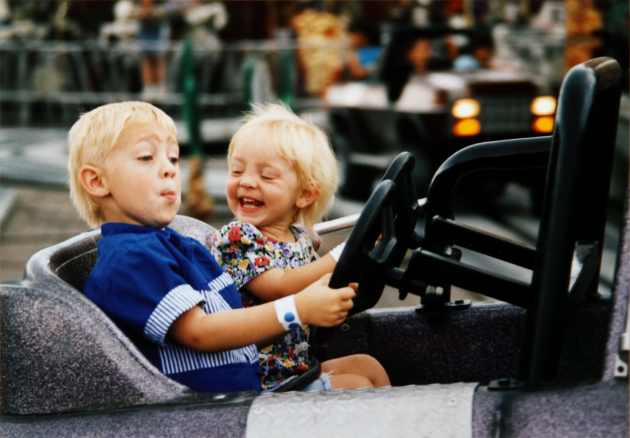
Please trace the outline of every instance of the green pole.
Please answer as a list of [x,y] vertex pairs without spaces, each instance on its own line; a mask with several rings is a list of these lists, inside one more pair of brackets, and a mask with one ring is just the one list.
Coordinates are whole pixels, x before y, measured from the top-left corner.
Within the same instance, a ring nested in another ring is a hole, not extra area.
[[279,62],[279,77],[279,88],[280,100],[286,104],[289,108],[294,109],[294,84],[295,80],[294,71],[295,64],[293,51],[289,49],[290,50],[285,50],[280,53]]
[[242,104],[245,111],[251,110],[251,104],[253,100],[253,80],[256,60],[254,56],[249,56],[245,61],[243,66],[242,79],[242,88],[243,92],[242,97],[243,99]]
[[205,219],[211,216],[213,209],[213,201],[205,190],[204,178],[203,153],[201,146],[201,134],[199,109],[197,99],[197,86],[195,74],[195,64],[192,40],[187,39],[184,44],[182,63],[184,117],[189,135],[190,158],[189,162],[190,170],[188,185],[184,200],[187,214],[198,219]]
[[191,40],[187,39],[184,44],[182,63],[183,82],[184,116],[189,136],[189,145],[191,157],[202,157],[200,123],[199,111],[197,99],[197,86],[194,68],[195,66],[193,47]]

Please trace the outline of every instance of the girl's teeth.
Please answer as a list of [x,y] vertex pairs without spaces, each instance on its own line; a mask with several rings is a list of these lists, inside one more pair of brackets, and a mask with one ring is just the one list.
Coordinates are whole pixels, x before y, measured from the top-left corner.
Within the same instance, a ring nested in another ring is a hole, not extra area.
[[246,198],[241,198],[241,205],[245,208],[249,208],[254,209],[260,207],[263,203],[252,199]]

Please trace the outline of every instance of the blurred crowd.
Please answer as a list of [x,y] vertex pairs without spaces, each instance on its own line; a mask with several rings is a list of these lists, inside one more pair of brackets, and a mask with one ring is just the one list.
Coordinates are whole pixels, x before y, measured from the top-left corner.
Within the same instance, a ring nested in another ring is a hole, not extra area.
[[[368,79],[374,70],[384,48],[383,29],[390,25],[441,26],[471,30],[470,35],[453,37],[448,42],[449,68],[462,71],[486,68],[527,72],[549,77],[549,81],[559,80],[564,72],[563,62],[567,32],[573,32],[566,19],[576,10],[582,15],[575,21],[581,23],[589,35],[595,35],[588,43],[566,44],[567,56],[577,60],[602,54],[627,59],[628,19],[627,1],[609,0],[601,2],[605,7],[585,9],[581,7],[592,0],[538,1],[504,0],[281,1],[264,1],[248,2],[189,0],[50,1],[28,0],[0,0],[0,43],[28,44],[32,47],[38,42],[96,42],[106,47],[119,47],[132,43],[142,58],[139,62],[143,90],[149,94],[164,93],[169,61],[163,50],[184,39],[191,39],[210,65],[216,66],[219,52],[233,43],[245,42],[286,44],[297,48],[293,62],[299,74],[299,90],[308,96],[320,96],[330,84],[342,81]],[[421,71],[431,48],[425,41],[406,48],[406,57]],[[224,62],[227,75],[235,75]],[[274,76],[281,67],[272,67]]]
[[225,26],[228,20],[227,12],[222,2],[194,0],[162,1],[147,0],[91,1],[16,1],[0,0],[0,41],[99,41],[107,43],[122,43],[134,41],[139,44],[143,54],[141,68],[144,92],[148,94],[165,93],[166,59],[164,53],[167,44],[174,39],[191,38],[199,49],[212,50],[220,47],[217,32]]
[[48,1],[26,0],[0,0],[0,41],[15,40],[36,40],[79,41],[103,39],[111,41],[127,40],[137,38],[142,40],[171,39],[180,39],[188,35],[213,38],[211,32],[222,29],[227,21],[227,13],[222,2],[194,0],[161,1],[147,0],[93,1]]

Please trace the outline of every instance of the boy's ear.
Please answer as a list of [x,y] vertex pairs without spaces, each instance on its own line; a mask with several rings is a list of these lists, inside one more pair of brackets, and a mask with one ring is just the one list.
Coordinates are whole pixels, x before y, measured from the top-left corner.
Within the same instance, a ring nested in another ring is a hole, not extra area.
[[110,193],[106,181],[104,173],[104,170],[98,167],[90,165],[84,165],[79,172],[79,178],[82,185],[85,190],[90,196],[97,197],[107,197]]
[[310,205],[318,198],[321,193],[321,184],[317,181],[312,183],[306,188],[302,192],[295,202],[296,207],[301,209],[306,207]]

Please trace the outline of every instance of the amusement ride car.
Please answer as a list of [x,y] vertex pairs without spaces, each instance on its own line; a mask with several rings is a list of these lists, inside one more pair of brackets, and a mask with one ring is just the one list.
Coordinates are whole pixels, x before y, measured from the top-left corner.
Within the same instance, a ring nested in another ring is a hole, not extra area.
[[[295,391],[315,377],[313,373],[299,377],[283,393],[199,393],[171,380],[150,364],[116,325],[80,292],[96,260],[97,229],[36,253],[27,264],[24,279],[2,283],[2,435],[9,437],[61,436],[252,437],[296,433],[304,436],[437,437],[625,436],[628,432],[628,348],[629,219],[627,215],[617,263],[616,284],[610,297],[597,293],[609,182],[619,105],[620,66],[610,58],[598,58],[572,68],[563,82],[553,136],[480,143],[457,152],[442,164],[432,181],[426,199],[417,201],[413,180],[414,155],[403,153],[394,160],[358,218],[340,219],[318,226],[323,239],[345,239],[343,232],[353,229],[331,280],[332,285],[360,282],[351,317],[334,329],[314,328],[311,341],[314,356],[321,360],[357,353],[371,354],[383,364],[394,386],[390,388],[304,392]],[[534,248],[456,222],[449,199],[461,176],[483,169],[546,168],[548,175],[538,241]],[[526,283],[461,262],[459,246],[532,270],[532,283]],[[420,307],[371,310],[387,284],[422,298]],[[208,246],[214,229],[190,218],[178,217],[171,226]],[[451,300],[450,288],[454,285],[501,300],[490,303]],[[407,249],[413,250],[406,270],[399,267]],[[425,233],[416,233],[414,225],[424,214]]]
[[[424,27],[393,25],[383,30],[384,48],[375,71],[367,80],[337,83],[327,89],[324,104],[327,109],[331,133],[331,139],[340,163],[342,178],[340,192],[347,197],[367,198],[373,187],[372,182],[380,176],[395,156],[402,151],[410,151],[416,158],[415,180],[417,192],[424,197],[432,176],[443,161],[457,151],[474,143],[504,139],[548,135],[552,132],[556,102],[554,85],[537,83],[528,76],[514,72],[496,71],[486,68],[460,71],[452,68],[456,38],[475,40],[476,36],[468,30],[441,26]],[[425,50],[414,50],[417,44]]]

